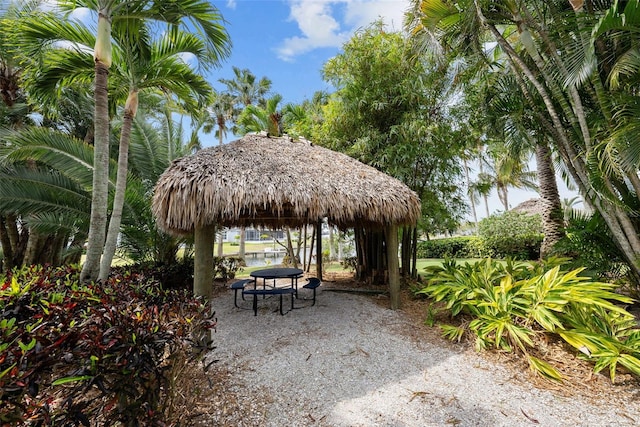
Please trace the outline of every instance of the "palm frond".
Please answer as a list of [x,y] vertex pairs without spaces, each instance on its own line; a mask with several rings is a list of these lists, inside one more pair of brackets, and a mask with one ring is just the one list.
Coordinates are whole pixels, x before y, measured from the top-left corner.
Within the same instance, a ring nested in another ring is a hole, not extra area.
[[19,29],[21,37],[21,41],[20,46],[23,54],[27,57],[32,59],[41,57],[42,53],[52,49],[57,50],[67,49],[71,51],[92,53],[95,42],[95,35],[88,28],[77,21],[65,20],[59,19],[59,17],[52,13],[38,13],[21,20]]
[[91,188],[93,169],[93,148],[85,143],[61,133],[50,129],[34,127],[25,129],[19,132],[14,132],[5,139],[12,145],[0,148],[0,160],[15,162],[28,161],[36,161],[41,162],[68,176],[73,176],[75,180],[87,189]]
[[613,67],[609,75],[609,82],[612,88],[619,88],[621,81],[624,77],[629,77],[633,76],[637,79],[640,72],[640,48],[636,47],[633,47],[618,58]]
[[17,165],[9,170],[5,168],[0,174],[0,211],[7,212],[13,212],[21,215],[38,214],[43,212],[75,218],[87,219],[90,211],[90,194],[71,179],[59,173],[48,168],[36,168]]
[[[218,9],[207,0],[185,0],[178,2],[155,2],[148,8],[144,9],[144,17],[168,24],[170,26],[180,26],[185,30],[191,29],[204,40],[206,48],[206,55],[200,65],[205,69],[217,65],[230,54],[231,45],[228,34],[224,26],[224,20]],[[117,17],[117,11],[114,11],[113,15]]]

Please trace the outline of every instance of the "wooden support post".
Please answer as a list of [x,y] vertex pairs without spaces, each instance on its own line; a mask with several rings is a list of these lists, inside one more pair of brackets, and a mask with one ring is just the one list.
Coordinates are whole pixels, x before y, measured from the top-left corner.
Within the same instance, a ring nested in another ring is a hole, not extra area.
[[212,287],[214,271],[213,264],[213,253],[215,238],[215,227],[211,225],[207,226],[197,227],[194,233],[194,283],[193,291],[195,296],[203,296],[207,299],[209,299]]
[[323,280],[322,275],[322,221],[321,219],[316,222],[316,261],[317,259],[316,266],[316,274],[318,279],[322,281]]
[[395,310],[400,308],[400,280],[399,269],[398,250],[399,246],[398,237],[398,227],[394,223],[385,227],[385,235],[387,254],[387,262],[389,286],[390,298],[390,308]]

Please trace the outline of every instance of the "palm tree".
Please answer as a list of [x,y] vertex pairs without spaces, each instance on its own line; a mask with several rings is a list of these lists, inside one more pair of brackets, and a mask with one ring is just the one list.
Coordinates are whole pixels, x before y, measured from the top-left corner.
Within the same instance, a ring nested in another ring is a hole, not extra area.
[[553,248],[565,235],[565,226],[562,216],[562,209],[549,141],[552,138],[530,113],[526,99],[518,89],[517,84],[510,74],[498,69],[488,91],[486,104],[490,113],[486,114],[487,123],[492,124],[491,129],[495,129],[498,124],[505,138],[507,153],[513,160],[523,156],[528,157],[531,153],[535,152],[538,186],[526,185],[522,187],[537,190],[540,195],[542,209],[541,213],[544,237],[540,255],[542,259],[550,254]]
[[266,100],[264,108],[251,104],[244,109],[237,120],[237,133],[241,135],[251,132],[255,132],[266,131],[269,135],[277,137],[283,135],[283,112],[278,108],[282,98],[281,94],[276,94]]
[[[25,218],[29,218],[29,228],[34,230],[34,235],[46,236],[46,252],[39,255],[32,254],[29,263],[60,263],[62,256],[71,256],[68,261],[79,261],[83,242],[86,238],[88,228],[91,197],[92,162],[93,148],[81,140],[52,129],[33,127],[27,127],[6,135],[6,139],[10,144],[0,146],[0,163],[5,165],[0,173],[0,210],[9,209]],[[73,254],[65,254],[64,251],[73,250]]]
[[[107,236],[102,257],[99,277],[102,281],[107,279],[116,248],[122,215],[127,178],[129,143],[133,119],[136,115],[138,104],[138,93],[142,90],[160,90],[172,94],[187,106],[187,111],[195,111],[198,104],[202,105],[211,88],[200,75],[194,73],[192,69],[179,58],[186,52],[196,55],[203,53],[201,42],[193,35],[176,30],[166,34],[157,43],[151,43],[143,37],[130,45],[123,56],[135,60],[118,63],[122,68],[123,75],[127,77],[129,91],[124,108],[119,150],[117,182]],[[143,26],[137,30],[139,35],[146,35]],[[132,40],[124,40],[119,45],[125,45]],[[152,75],[148,70],[155,70]],[[128,87],[123,84],[118,87]]]
[[[151,62],[158,60],[156,64],[164,67],[147,68],[145,74],[140,74],[141,68],[137,68],[138,74],[132,73],[132,78],[125,87],[129,92],[124,115],[132,119],[137,108],[137,96],[139,89],[159,84],[164,88],[167,82],[172,81],[172,88],[178,96],[194,93],[193,87],[199,87],[198,91],[207,86],[202,79],[192,80],[196,75],[178,59],[179,52],[189,52],[198,58],[203,69],[207,69],[229,53],[228,35],[220,24],[221,18],[216,8],[203,0],[173,2],[125,1],[103,0],[99,2],[62,0],[58,3],[63,10],[72,10],[77,7],[86,7],[96,12],[98,17],[98,28],[93,51],[95,108],[94,119],[95,126],[94,139],[95,149],[92,212],[86,261],[82,273],[82,280],[94,280],[98,277],[101,257],[106,252],[101,275],[104,279],[105,266],[111,255],[114,239],[110,236],[108,246],[104,248],[108,189],[106,185],[108,173],[109,142],[108,75],[113,59],[124,59],[117,66],[123,65],[127,72],[135,71],[137,66],[149,66]],[[151,51],[145,22],[153,21],[157,25],[166,24],[165,38],[155,46],[155,51]],[[189,73],[185,76],[180,73],[163,74],[148,73],[149,69],[156,71],[173,68]],[[126,150],[121,151],[122,169],[121,190],[124,185],[126,174]],[[64,27],[63,23],[53,18],[42,21],[54,27]],[[115,210],[115,217],[110,235],[117,234],[119,212]],[[122,58],[112,53],[114,33],[116,49],[124,53]],[[49,43],[62,39],[51,34],[51,38],[40,39]],[[124,125],[124,145],[131,125]],[[122,190],[115,204],[120,204]],[[187,82],[195,84],[188,90]],[[184,32],[181,28],[194,33]],[[139,81],[141,75],[145,81]]]
[[[614,9],[613,14],[621,14],[623,6],[639,2],[587,2],[585,8],[576,4],[577,12],[565,2],[528,1],[524,2],[486,2],[478,0],[463,0],[445,3],[438,0],[412,1],[413,6],[408,15],[408,29],[415,34],[428,34],[432,39],[438,39],[445,52],[457,54],[470,61],[487,54],[483,42],[491,41],[500,49],[532,116],[545,131],[587,203],[597,209],[606,222],[615,241],[625,255],[634,273],[640,276],[640,266],[635,262],[640,255],[640,240],[637,223],[632,212],[640,206],[639,194],[640,186],[637,169],[603,168],[602,158],[607,155],[606,146],[594,143],[613,132],[612,109],[614,99],[600,71],[608,69],[612,39],[606,36],[592,41],[592,31],[599,19],[607,14],[609,6]],[[619,162],[616,152],[613,161],[608,163],[611,167]]]
[[182,125],[171,118],[172,111],[166,108],[164,115],[160,116],[158,122],[151,122],[138,116],[133,121],[130,150],[131,154],[131,163],[130,172],[133,178],[132,183],[127,189],[127,193],[130,205],[135,201],[140,201],[137,205],[131,207],[138,210],[135,216],[130,214],[123,216],[122,239],[122,244],[129,256],[138,261],[153,261],[158,264],[169,265],[175,262],[178,249],[180,244],[185,242],[185,238],[179,238],[167,234],[158,229],[151,211],[150,201],[148,197],[159,177],[171,163],[175,159],[191,153],[190,145],[185,143],[185,132]]
[[[0,171],[0,209],[10,208],[29,219],[29,227],[45,236],[47,253],[35,254],[34,263],[51,263],[55,265],[65,262],[78,262],[88,229],[90,214],[93,147],[76,138],[56,130],[34,127],[29,127],[5,136],[12,146],[0,146],[0,162],[4,165]],[[183,131],[170,118],[168,111],[162,123],[154,123],[135,118],[132,130],[130,168],[122,227],[122,244],[129,257],[137,261],[153,261],[160,264],[169,264],[175,261],[178,245],[182,240],[160,232],[151,213],[149,194],[158,178],[175,158],[185,155],[189,149],[183,142]],[[117,177],[113,166],[109,186],[113,189]],[[24,160],[35,162],[37,167],[24,167]]]
[[[198,111],[198,105],[203,105],[211,87],[181,59],[182,54],[189,53],[199,60],[203,61],[204,42],[193,35],[176,29],[163,35],[157,40],[152,40],[146,24],[141,23],[133,36],[127,27],[115,27],[113,33],[114,41],[113,46],[114,72],[111,81],[112,87],[111,92],[115,101],[126,99],[122,117],[116,185],[109,225],[101,260],[100,279],[106,281],[115,252],[121,222],[127,179],[129,145],[132,123],[137,111],[140,91],[160,91],[173,96],[182,103],[186,111]],[[66,49],[54,49],[48,52],[44,64],[54,64],[40,69],[33,84],[35,93],[40,93],[44,97],[55,92],[53,85],[83,83],[91,73],[91,59],[84,49],[73,51]],[[29,36],[38,40],[51,39],[65,35],[75,44],[89,46],[93,44],[93,34],[75,23],[69,23],[52,26],[47,24],[52,20],[40,19],[35,22],[25,22],[29,27]],[[61,56],[67,61],[59,61]]]
[[[233,98],[234,109],[233,112],[233,119],[236,123],[233,128],[233,133],[237,132],[236,124],[239,116],[244,108],[251,106],[255,104],[264,105],[265,97],[271,89],[272,82],[268,78],[263,77],[258,80],[256,76],[248,69],[243,69],[233,66],[234,79],[220,79],[219,81],[227,87],[227,91]],[[246,237],[245,228],[241,227],[240,231],[239,256],[243,260],[245,256],[245,243]]]
[[94,141],[95,149],[94,170],[91,217],[86,259],[81,276],[82,280],[95,280],[98,276],[105,237],[108,189],[107,185],[109,153],[108,75],[112,62],[112,26],[127,28],[129,34],[134,34],[144,21],[152,21],[160,25],[165,24],[167,33],[172,33],[180,27],[199,35],[205,43],[205,50],[202,54],[207,60],[202,63],[205,68],[216,63],[229,53],[228,35],[221,24],[222,19],[217,9],[206,0],[154,1],[145,0],[130,1],[112,0],[58,0],[58,5],[64,10],[72,10],[83,7],[92,10],[98,18],[96,37],[93,52],[95,67],[95,81],[94,85],[95,103],[94,121],[95,125]]
[[537,174],[528,170],[527,159],[511,150],[499,149],[489,152],[490,163],[487,163],[489,170],[487,177],[492,186],[495,188],[499,199],[503,206],[506,212],[510,209],[508,197],[508,192],[509,188],[539,190],[535,180]]
[[[235,109],[233,95],[228,92],[215,92],[212,101],[209,105],[208,112],[214,121],[217,128],[216,134],[220,145],[222,145],[229,129],[229,122],[234,119]],[[204,132],[207,132],[206,127]]]
[[[0,100],[0,128],[18,129],[29,122],[30,107],[26,104],[26,95],[20,83],[23,71],[18,52],[15,47],[16,28],[19,24],[20,19],[32,10],[30,3],[18,4],[11,3],[5,8],[0,9],[0,25],[4,30],[0,32]],[[0,210],[0,244],[3,253],[0,269],[4,266],[7,270],[23,264],[26,248],[35,241],[36,232],[31,233],[26,219],[15,214],[14,210],[9,205],[6,210]],[[30,244],[29,241],[30,235],[34,237]]]
[[264,106],[265,97],[271,89],[272,82],[268,78],[263,77],[258,80],[256,76],[248,69],[243,69],[233,66],[234,79],[220,79],[219,81],[227,87],[227,92],[231,94],[234,98],[234,103],[243,107],[254,104]]

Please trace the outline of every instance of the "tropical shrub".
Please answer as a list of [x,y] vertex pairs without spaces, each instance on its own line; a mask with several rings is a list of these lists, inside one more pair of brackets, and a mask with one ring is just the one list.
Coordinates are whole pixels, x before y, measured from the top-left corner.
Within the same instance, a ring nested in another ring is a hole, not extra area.
[[481,242],[477,237],[469,236],[467,237],[459,237],[436,239],[418,242],[417,253],[417,258],[443,258],[447,257],[458,258],[474,258],[483,257],[484,253],[481,249]]
[[342,259],[340,263],[342,267],[352,272],[357,272],[358,260],[357,256],[353,256],[351,257],[346,257]]
[[517,212],[509,211],[499,215],[493,215],[480,221],[478,228],[478,233],[486,256],[501,258],[509,257],[522,260],[537,260],[540,255],[540,247],[543,239],[541,219],[539,215],[530,215]]
[[611,379],[615,379],[616,366],[620,364],[636,375],[640,375],[640,332],[632,315],[620,307],[619,303],[630,303],[632,299],[614,292],[615,284],[594,281],[580,274],[584,269],[560,270],[566,259],[551,259],[543,263],[514,262],[510,260],[503,262],[487,259],[476,263],[460,265],[449,259],[440,266],[426,267],[428,285],[416,292],[442,303],[452,316],[464,315],[472,318],[460,326],[441,325],[444,336],[459,340],[466,334],[474,335],[477,349],[493,348],[524,353],[532,370],[559,381],[562,377],[550,364],[531,355],[535,336],[542,334],[556,334],[594,363],[596,373],[608,366]]
[[214,257],[213,264],[214,262],[214,279],[217,277],[226,282],[227,280],[235,278],[236,273],[244,261],[242,258],[236,257]]
[[180,261],[168,263],[161,263],[151,262],[137,263],[131,266],[112,268],[112,274],[124,274],[129,271],[134,271],[145,276],[151,280],[156,281],[164,290],[193,290],[194,261],[193,257],[185,256]]
[[15,425],[27,422],[31,425],[90,425],[90,421],[101,419],[124,425],[161,425],[171,414],[173,385],[181,368],[209,347],[208,330],[216,326],[208,307],[184,292],[162,291],[158,285],[143,275],[130,273],[117,274],[101,285],[84,285],[79,282],[79,270],[73,267],[55,268],[34,267],[15,271],[0,277],[0,419],[3,424]]
[[570,267],[584,266],[589,275],[603,279],[612,280],[624,278],[630,270],[624,259],[623,255],[610,236],[610,232],[602,216],[596,213],[588,214],[578,211],[572,211],[568,219],[566,229],[566,236],[554,246],[554,253],[571,258]]

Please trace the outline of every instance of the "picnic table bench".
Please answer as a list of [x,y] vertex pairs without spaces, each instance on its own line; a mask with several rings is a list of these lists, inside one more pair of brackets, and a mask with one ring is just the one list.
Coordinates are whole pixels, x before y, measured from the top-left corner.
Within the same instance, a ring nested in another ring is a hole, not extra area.
[[294,308],[294,295],[296,291],[294,288],[289,287],[285,288],[248,289],[243,290],[243,295],[253,295],[253,301],[252,306],[255,316],[257,316],[257,297],[260,295],[264,296],[279,295],[279,310],[281,315],[284,315],[283,308],[283,296],[287,294],[291,295],[291,310],[295,309]]

